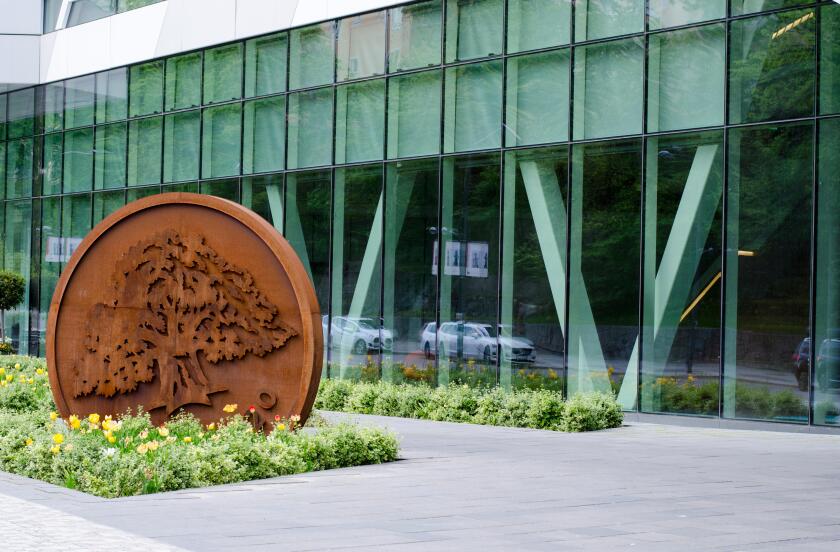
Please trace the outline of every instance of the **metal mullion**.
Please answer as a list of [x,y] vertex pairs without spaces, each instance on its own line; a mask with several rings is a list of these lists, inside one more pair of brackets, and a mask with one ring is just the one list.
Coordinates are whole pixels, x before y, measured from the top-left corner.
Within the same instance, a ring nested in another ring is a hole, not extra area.
[[[725,380],[726,360],[726,292],[728,277],[728,258],[727,249],[729,245],[728,235],[729,219],[729,167],[730,159],[729,150],[730,144],[729,139],[731,130],[728,126],[730,111],[730,99],[729,94],[731,49],[731,23],[727,20],[724,31],[725,50],[724,67],[724,101],[723,158],[722,193],[721,250],[721,274],[719,298],[719,353],[718,376],[718,410],[717,415],[719,419],[724,419]],[[727,16],[731,11],[731,2],[727,2]]]
[[571,220],[572,212],[571,205],[573,178],[573,147],[571,142],[573,135],[574,103],[574,65],[576,49],[571,45],[574,41],[574,27],[576,2],[572,2],[570,7],[569,36],[570,41],[569,48],[569,101],[566,107],[567,113],[567,142],[565,147],[567,157],[565,199],[566,218],[565,239],[564,249],[566,265],[564,287],[565,308],[562,314],[565,330],[563,337],[564,344],[563,359],[563,378],[562,391],[563,397],[568,398],[569,386],[569,375],[570,315],[571,245]]
[[[637,412],[641,411],[642,370],[644,357],[644,311],[646,286],[645,277],[645,249],[646,245],[645,226],[647,179],[648,114],[649,80],[649,58],[650,38],[647,32],[643,39],[643,69],[642,82],[643,86],[642,113],[641,164],[640,196],[639,200],[640,210],[638,223],[639,235],[638,277],[639,285],[637,291],[638,305],[638,334],[637,338],[638,348],[637,362],[636,364],[637,378],[635,394],[635,406],[633,410]],[[644,30],[649,31],[649,0],[644,0]]]
[[820,69],[822,8],[816,8],[814,56],[815,60],[814,87],[814,119],[812,131],[813,163],[812,174],[812,190],[810,251],[809,330],[811,345],[808,358],[809,366],[808,375],[809,379],[808,394],[808,426],[814,425],[815,396],[816,358],[817,344],[816,337],[817,333],[816,318],[818,256],[819,238],[818,228],[819,220],[819,192],[820,188],[819,173],[820,139],[820,130],[821,124],[818,118],[820,111]]
[[204,52],[203,49],[199,55],[199,74],[200,78],[199,89],[199,103],[198,107],[199,113],[199,149],[198,172],[196,180],[198,188],[198,192],[202,193],[203,162],[204,156],[204,130],[205,107],[203,106],[204,90]]
[[335,166],[328,169],[330,181],[330,202],[328,231],[329,235],[328,260],[328,287],[327,310],[327,336],[325,341],[326,357],[326,371],[327,379],[331,379],[331,368],[332,354],[331,337],[332,319],[333,277],[334,237],[335,190]]

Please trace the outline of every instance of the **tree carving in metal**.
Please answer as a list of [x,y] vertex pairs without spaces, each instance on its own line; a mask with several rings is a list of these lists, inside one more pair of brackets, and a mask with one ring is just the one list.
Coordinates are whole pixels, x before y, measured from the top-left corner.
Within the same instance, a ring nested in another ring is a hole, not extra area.
[[149,410],[164,407],[168,415],[186,404],[210,405],[210,394],[227,390],[208,381],[205,365],[244,358],[248,354],[263,356],[285,345],[297,333],[280,319],[278,310],[256,286],[251,274],[225,261],[198,235],[181,236],[176,231],[166,231],[135,245],[118,261],[111,279],[110,301],[92,306],[82,354],[75,365],[75,397],[94,394],[106,397],[134,392],[140,383],[151,383],[158,375],[159,391],[155,404],[143,405]]

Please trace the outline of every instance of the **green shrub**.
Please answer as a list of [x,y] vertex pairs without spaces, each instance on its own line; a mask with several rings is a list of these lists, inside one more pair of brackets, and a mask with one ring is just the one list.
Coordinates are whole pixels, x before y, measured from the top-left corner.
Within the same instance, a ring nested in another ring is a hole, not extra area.
[[544,388],[507,391],[499,387],[473,387],[456,383],[435,388],[425,384],[403,384],[356,382],[336,380],[322,380],[316,403],[316,408],[357,413],[502,426],[571,431],[586,431],[620,426],[623,420],[622,409],[612,394],[587,394],[576,396],[566,403],[559,392]]
[[[145,412],[127,413],[117,419],[93,417],[81,420],[73,415],[66,422],[55,414],[44,360],[22,357],[5,357],[0,360],[0,469],[105,497],[125,496],[243,481],[331,468],[392,461],[398,455],[398,441],[392,433],[376,428],[363,428],[348,424],[325,426],[322,420],[317,429],[287,429],[288,423],[280,424],[268,435],[255,430],[248,419],[235,414],[207,428],[191,415],[182,413],[156,428]],[[331,404],[345,404],[353,388],[337,381],[332,387]]]
[[623,413],[620,406],[612,395],[604,393],[588,393],[586,394],[578,394],[569,399],[565,405],[563,419],[561,425],[561,430],[574,432],[589,431],[618,427],[623,422]]

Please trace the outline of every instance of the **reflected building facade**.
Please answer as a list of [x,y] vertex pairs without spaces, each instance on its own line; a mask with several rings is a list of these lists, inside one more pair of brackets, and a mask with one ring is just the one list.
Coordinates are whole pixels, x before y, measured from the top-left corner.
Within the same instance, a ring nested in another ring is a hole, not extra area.
[[134,199],[171,190],[219,195],[257,211],[291,242],[311,276],[323,313],[325,377],[403,383],[488,385],[552,389],[568,394],[593,390],[614,392],[627,411],[840,426],[840,6],[833,2],[721,0],[426,0],[291,28],[0,94],[0,172],[3,266],[27,277],[27,302],[4,316],[12,344],[23,353],[43,354],[48,306],[60,272],[83,236],[108,214]]

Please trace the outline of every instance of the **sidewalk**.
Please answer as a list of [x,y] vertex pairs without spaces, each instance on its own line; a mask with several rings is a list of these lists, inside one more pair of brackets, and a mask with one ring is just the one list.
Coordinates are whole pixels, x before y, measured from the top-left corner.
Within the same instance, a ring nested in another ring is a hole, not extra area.
[[343,469],[212,488],[110,500],[102,499],[0,473],[0,541],[7,550],[171,550],[171,546],[197,551],[330,550],[462,550],[663,551],[840,551],[840,436],[714,429],[637,424],[600,433],[570,434],[329,413],[329,418],[357,418],[361,423],[387,425],[402,436],[402,461],[385,465]]

